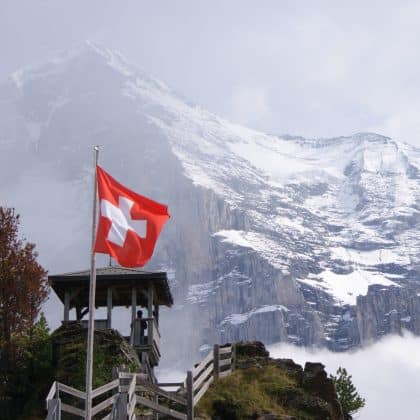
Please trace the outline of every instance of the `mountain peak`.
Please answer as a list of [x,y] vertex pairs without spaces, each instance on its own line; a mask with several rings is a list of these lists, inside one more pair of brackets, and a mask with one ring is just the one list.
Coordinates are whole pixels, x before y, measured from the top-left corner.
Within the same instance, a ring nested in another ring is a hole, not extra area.
[[371,132],[358,132],[351,136],[352,138],[364,141],[365,142],[380,142],[385,144],[392,140],[391,138],[377,133]]
[[71,67],[72,71],[78,69],[83,72],[92,71],[97,72],[101,66],[106,66],[122,76],[129,77],[135,74],[142,77],[147,77],[143,71],[130,64],[120,52],[103,46],[91,40],[85,40],[84,42],[68,50],[61,50],[52,54],[46,59],[42,61],[16,70],[10,77],[18,89],[22,89],[26,83],[34,79],[45,78],[65,72],[67,68]]
[[[2,86],[0,152],[1,196],[23,215],[29,236],[36,242],[50,269],[76,270],[88,251],[89,210],[91,182],[91,144],[102,144],[101,163],[123,183],[169,205],[174,216],[154,261],[174,272],[178,302],[190,311],[208,314],[208,321],[190,316],[219,334],[217,340],[244,339],[249,330],[257,338],[330,345],[334,348],[348,348],[361,342],[361,338],[345,331],[359,331],[355,310],[348,314],[346,307],[357,305],[357,297],[366,295],[372,284],[385,288],[407,285],[419,272],[419,185],[420,151],[375,133],[362,133],[330,139],[312,139],[272,136],[231,123],[185,101],[162,84],[127,62],[120,53],[88,41],[73,50],[58,54],[41,64],[15,72],[12,83]],[[401,312],[401,319],[418,319],[419,310]],[[337,318],[332,306],[343,307],[343,319]],[[316,335],[306,335],[301,331],[316,331]]]

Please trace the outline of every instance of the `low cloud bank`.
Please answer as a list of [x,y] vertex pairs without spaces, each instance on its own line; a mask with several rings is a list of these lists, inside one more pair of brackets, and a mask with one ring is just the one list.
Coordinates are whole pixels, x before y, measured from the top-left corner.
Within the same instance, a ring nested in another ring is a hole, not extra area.
[[[352,376],[355,385],[358,391],[366,400],[366,406],[354,417],[360,420],[386,420],[405,419],[409,420],[418,418],[418,390],[420,383],[420,338],[406,332],[403,336],[390,336],[366,348],[350,353],[336,353],[323,349],[314,350],[281,343],[266,346],[272,358],[291,358],[296,362],[303,365],[308,361],[323,363],[329,373],[335,373],[339,366],[345,367]],[[176,382],[185,380],[186,372],[180,369],[159,368],[157,374],[159,380],[166,382]]]
[[356,417],[361,420],[378,420],[413,419],[418,417],[418,390],[420,383],[420,338],[407,333],[403,337],[397,336],[390,336],[366,348],[350,353],[334,353],[327,350],[312,350],[282,343],[272,344],[267,347],[272,358],[292,358],[295,362],[303,364],[307,361],[322,362],[329,373],[335,373],[339,366],[345,367],[353,377],[353,381],[358,391],[366,400],[366,405]]

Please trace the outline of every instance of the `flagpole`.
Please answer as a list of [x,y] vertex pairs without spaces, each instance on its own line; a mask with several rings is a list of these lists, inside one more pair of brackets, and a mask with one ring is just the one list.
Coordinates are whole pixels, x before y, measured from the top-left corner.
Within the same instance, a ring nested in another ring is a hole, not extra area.
[[95,304],[96,282],[96,262],[94,248],[96,236],[97,224],[97,172],[96,168],[98,163],[99,151],[99,146],[94,146],[94,160],[95,164],[94,173],[93,213],[92,218],[92,237],[91,260],[90,280],[89,301],[89,311],[88,328],[87,347],[86,370],[86,389],[85,412],[85,420],[91,420],[92,416],[91,412],[92,408],[92,389],[93,367],[93,356],[94,334],[94,320]]

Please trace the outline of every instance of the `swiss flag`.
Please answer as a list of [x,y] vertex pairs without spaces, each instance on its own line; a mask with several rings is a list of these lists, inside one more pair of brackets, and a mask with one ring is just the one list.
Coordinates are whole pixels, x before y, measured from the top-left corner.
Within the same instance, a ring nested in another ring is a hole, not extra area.
[[145,265],[152,256],[156,242],[163,226],[170,216],[166,206],[151,200],[130,190],[119,183],[101,168],[97,166],[97,175],[100,216],[95,245],[93,252],[109,254],[123,267],[140,267]]

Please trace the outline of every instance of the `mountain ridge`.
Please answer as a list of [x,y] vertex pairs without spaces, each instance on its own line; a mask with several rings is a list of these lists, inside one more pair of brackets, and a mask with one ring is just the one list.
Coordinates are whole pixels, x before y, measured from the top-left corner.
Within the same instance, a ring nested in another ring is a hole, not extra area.
[[[174,324],[183,323],[192,330],[184,335],[186,346],[205,349],[207,344],[218,341],[260,339],[268,343],[279,340],[301,344],[327,346],[336,350],[345,350],[406,327],[416,333],[420,333],[420,303],[417,297],[419,261],[417,254],[420,213],[420,190],[419,185],[420,149],[374,133],[362,133],[330,139],[306,139],[290,136],[272,136],[234,124],[180,98],[163,83],[134,69],[117,54],[88,43],[76,53],[67,54],[65,59],[52,59],[39,67],[18,72],[0,87],[0,112],[4,117],[0,123],[1,176],[8,181],[1,189],[2,195],[21,212],[33,240],[38,243],[47,266],[59,272],[82,268],[89,248],[89,193],[92,170],[88,157],[89,144],[102,144],[104,165],[117,179],[160,201],[168,203],[174,218],[163,234],[151,267],[169,270],[176,301]],[[414,300],[410,307],[400,302],[404,293],[400,288],[408,289]],[[36,199],[46,193],[49,200],[47,208]],[[386,314],[395,309],[399,313],[391,324]],[[51,228],[46,236],[43,226]],[[174,326],[168,321],[168,332]]]

